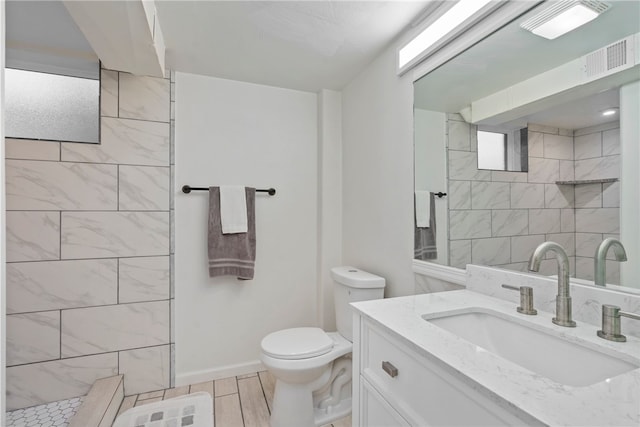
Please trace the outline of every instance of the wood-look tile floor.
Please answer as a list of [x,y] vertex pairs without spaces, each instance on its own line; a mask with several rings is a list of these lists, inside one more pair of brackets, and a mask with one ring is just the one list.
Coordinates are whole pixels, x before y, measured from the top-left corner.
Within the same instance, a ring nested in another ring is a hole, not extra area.
[[[196,392],[209,392],[214,400],[214,417],[215,427],[269,427],[269,420],[272,404],[275,381],[272,375],[266,371],[255,373],[169,389],[129,396],[125,397],[120,408],[118,415],[131,407],[138,406]],[[351,417],[348,416],[324,427],[351,427]]]

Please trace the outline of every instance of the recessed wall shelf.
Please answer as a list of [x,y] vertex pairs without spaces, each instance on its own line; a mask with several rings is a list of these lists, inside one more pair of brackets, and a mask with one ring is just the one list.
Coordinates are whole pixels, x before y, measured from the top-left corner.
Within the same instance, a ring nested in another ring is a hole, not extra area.
[[604,179],[583,180],[561,181],[554,182],[558,185],[577,185],[586,184],[607,183],[616,182],[620,179],[616,178],[608,178]]

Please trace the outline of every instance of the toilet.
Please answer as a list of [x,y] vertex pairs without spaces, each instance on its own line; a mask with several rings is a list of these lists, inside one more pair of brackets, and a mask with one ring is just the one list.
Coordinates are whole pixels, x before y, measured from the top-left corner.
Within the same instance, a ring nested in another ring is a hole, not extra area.
[[331,268],[331,275],[335,283],[334,292],[337,332],[326,332],[319,328],[311,327],[292,328],[274,332],[264,337],[261,343],[261,359],[263,363],[276,379],[270,423],[271,427],[308,427],[321,426],[348,415],[352,409],[351,394],[352,364],[351,358],[352,346],[352,312],[348,303],[383,298],[385,279],[350,266]]

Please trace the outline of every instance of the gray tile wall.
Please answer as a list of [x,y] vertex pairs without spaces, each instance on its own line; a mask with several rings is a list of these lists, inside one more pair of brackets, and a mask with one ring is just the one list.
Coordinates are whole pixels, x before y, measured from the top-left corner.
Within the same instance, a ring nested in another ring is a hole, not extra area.
[[[572,130],[529,124],[529,172],[524,173],[478,170],[477,165],[476,127],[464,122],[461,116],[452,113],[448,118],[448,194],[450,230],[450,265],[463,268],[468,263],[496,266],[522,271],[526,270],[529,257],[537,245],[548,240],[556,241],[566,249],[570,259],[572,274],[584,279],[593,279],[593,254],[598,243],[605,237],[618,235],[619,184],[557,185],[556,180],[619,178],[619,134],[617,122],[586,129]],[[619,267],[612,262],[607,264],[608,283],[619,283]],[[556,274],[556,264],[549,256],[540,269],[543,274]]]
[[102,70],[101,117],[101,145],[6,139],[7,247],[7,410],[15,409],[86,394],[95,379],[120,373],[125,375],[125,392],[133,394],[166,388],[172,384],[172,353],[173,245],[171,241],[173,212],[173,85],[172,80],[137,76],[110,70]]

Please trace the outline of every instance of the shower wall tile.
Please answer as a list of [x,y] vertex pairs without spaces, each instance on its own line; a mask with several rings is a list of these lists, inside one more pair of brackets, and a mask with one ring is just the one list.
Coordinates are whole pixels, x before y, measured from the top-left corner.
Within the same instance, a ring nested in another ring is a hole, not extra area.
[[52,212],[6,211],[6,262],[52,260],[60,258],[60,212]]
[[60,143],[53,141],[46,141],[19,139],[5,138],[5,159],[12,159],[39,160],[60,161]]
[[87,394],[95,380],[117,374],[118,368],[118,353],[103,354],[10,367],[6,368],[6,410],[12,410],[79,396]]
[[169,212],[62,212],[62,259],[75,259],[167,255],[169,255]]
[[169,123],[164,123],[106,117],[102,117],[101,122],[101,144],[62,143],[62,161],[69,161],[141,165],[160,166],[169,166]]
[[541,234],[558,233],[561,231],[560,216],[560,209],[529,209],[529,234]]
[[[557,233],[555,234],[546,234],[546,241],[552,241],[557,243],[562,246],[565,250],[566,254],[570,257],[575,256],[575,233]],[[547,255],[547,259],[555,258],[555,254],[548,252]]]
[[119,302],[123,303],[169,299],[170,295],[170,279],[169,256],[157,257],[123,258],[119,258]]
[[7,315],[6,320],[6,362],[7,366],[31,363],[56,359],[60,358],[60,311],[52,311],[36,313]]
[[602,155],[605,156],[620,154],[620,128],[614,129],[603,132],[602,147]]
[[510,263],[510,256],[511,250],[509,237],[499,237],[501,238],[478,239],[472,240],[472,264],[489,265],[497,265]]
[[596,233],[589,233],[579,232],[575,234],[576,256],[581,257],[587,257],[591,258],[593,268],[593,261],[596,249],[603,239],[602,234]]
[[119,167],[119,186],[118,190],[119,210],[135,210],[139,211],[150,210],[169,210],[170,167],[157,167],[127,166],[123,165]]
[[175,122],[171,120],[169,80],[134,76],[103,68],[101,91],[101,144],[5,139],[8,202],[7,223],[7,338],[9,364],[8,379],[9,410],[86,394],[94,379],[116,374],[119,366],[142,393],[172,384],[170,362],[172,274],[170,263],[170,218],[172,182],[170,163],[174,163],[172,141]]
[[6,267],[6,275],[7,291],[6,302],[7,313],[13,313],[30,312],[111,304],[117,303],[118,288],[117,260],[113,259],[95,260],[53,261],[42,262],[8,263]]
[[564,181],[571,181],[575,179],[575,174],[574,161],[560,160],[559,165],[559,180]]
[[559,128],[543,125],[539,124],[529,123],[528,126],[529,131],[535,132],[539,132],[547,134],[552,134],[556,135],[559,134]]
[[569,208],[574,206],[574,186],[568,185],[545,184],[545,208]]
[[528,262],[531,255],[539,244],[543,243],[545,240],[545,235],[529,235],[523,236],[511,237],[511,262]]
[[510,206],[510,195],[509,191],[510,187],[509,183],[475,181],[471,183],[472,209],[508,209]]
[[153,77],[140,76],[136,76],[126,73],[120,73],[119,117],[162,122],[168,122],[170,117],[169,105],[170,103],[170,81],[166,79]]
[[453,240],[449,242],[450,260],[450,266],[464,269],[466,265],[471,263],[471,240]]
[[571,208],[572,209],[561,209],[561,216],[560,220],[561,224],[561,232],[575,232],[575,210]]
[[101,82],[100,105],[100,110],[101,116],[118,117],[118,94],[119,90],[118,81],[118,72],[110,70],[102,69],[101,72]]
[[592,159],[576,160],[575,165],[575,179],[578,180],[606,179],[620,177],[620,168],[619,155],[612,155],[614,156],[601,157]]
[[575,142],[575,159],[579,160],[600,157],[602,156],[602,135],[599,131],[598,133],[592,133],[575,137],[574,144]]
[[559,179],[559,160],[551,159],[547,159],[529,158],[529,164],[528,183],[553,183]]
[[448,196],[449,202],[449,209],[453,210],[466,209],[471,209],[471,181],[450,181],[449,184]]
[[581,208],[602,207],[602,184],[597,183],[595,184],[584,184],[575,186],[575,208]]
[[491,171],[477,169],[477,153],[475,152],[457,151],[451,150],[448,152],[449,156],[449,179],[456,180],[490,181],[491,177]]
[[448,139],[449,149],[455,150],[470,151],[471,146],[470,141],[470,137],[471,127],[468,123],[459,121],[448,121]]
[[160,345],[169,343],[169,302],[164,300],[159,302],[148,302],[65,310],[62,311],[62,325],[61,344],[62,357],[70,357]]
[[619,208],[610,208],[592,209],[586,208],[584,209],[576,209],[576,230],[588,230],[595,233],[619,233]]
[[491,210],[478,210],[472,211],[468,210],[456,211],[451,210],[450,213],[450,240],[480,238],[487,237],[491,237]]
[[498,171],[491,171],[491,180],[494,182],[527,182],[527,172],[520,172]]
[[528,234],[528,210],[524,209],[520,210],[492,210],[492,237],[505,236],[509,236],[524,235]]
[[573,137],[568,136],[544,134],[543,140],[544,148],[544,157],[548,159],[555,159],[572,160],[574,156]]
[[620,207],[620,182],[615,182],[611,183],[605,183],[603,184],[602,202],[602,206],[605,208]]
[[511,209],[535,208],[544,208],[545,202],[545,184],[540,184],[511,183],[510,187]]
[[119,352],[119,356],[120,374],[124,374],[124,386],[126,395],[130,395],[153,390],[160,390],[169,388],[170,384],[170,346],[167,345],[124,351]]
[[532,132],[529,127],[528,138],[528,149],[529,157],[535,157],[542,158],[544,155],[544,135],[539,132]]
[[118,197],[117,192],[118,185],[117,166],[92,164],[41,161],[6,160],[6,201],[8,210],[116,210]]

